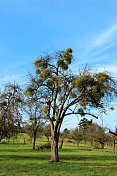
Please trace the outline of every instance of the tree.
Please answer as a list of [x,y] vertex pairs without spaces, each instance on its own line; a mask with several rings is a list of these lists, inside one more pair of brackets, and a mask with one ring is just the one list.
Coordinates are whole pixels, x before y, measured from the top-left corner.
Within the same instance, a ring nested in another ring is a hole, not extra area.
[[80,129],[76,127],[75,129],[71,131],[71,137],[74,141],[75,139],[75,141],[77,145],[77,148],[81,140],[83,140],[83,133],[81,129],[80,131]]
[[93,72],[86,68],[82,71],[76,75],[72,74],[70,69],[70,65],[73,59],[72,53],[72,49],[70,47],[64,51],[59,51],[51,55],[42,56],[34,61],[35,71],[36,69],[36,74],[30,82],[30,86],[26,90],[31,97],[37,90],[41,93],[41,97],[39,97],[43,103],[43,112],[45,113],[45,117],[49,120],[51,129],[51,136],[52,140],[51,145],[51,161],[55,162],[59,162],[58,148],[58,144],[60,133],[60,129],[64,118],[69,115],[78,114],[82,116],[89,115],[93,117],[98,118],[94,109],[99,113],[105,112],[107,105],[117,93],[115,83],[111,76],[107,72],[97,73]]
[[116,147],[117,141],[116,143],[117,137],[117,127],[115,132],[112,132],[109,128],[109,133],[113,135],[111,137],[113,140],[113,153],[116,153],[117,151],[116,152]]
[[71,138],[70,134],[71,136],[70,131],[70,129],[69,131],[66,127],[60,134],[60,139],[61,137],[60,144],[59,148],[62,149],[64,141],[65,138],[70,139]]
[[85,142],[86,145],[86,141],[88,138],[87,134],[88,136],[88,131],[92,124],[92,120],[93,119],[89,120],[85,118],[81,119],[78,125],[79,125],[79,130],[82,130],[83,134],[83,138]]
[[36,140],[38,132],[43,130],[42,129],[42,128],[45,123],[44,116],[43,118],[42,104],[39,100],[39,96],[40,96],[36,90],[35,92],[31,97],[27,96],[28,94],[27,90],[26,92],[24,92],[26,96],[25,101],[25,112],[28,114],[29,118],[29,122],[27,126],[26,127],[27,130],[29,135],[30,135],[30,138],[33,138],[33,149],[35,149],[36,144]]
[[21,89],[16,83],[12,84],[10,83],[6,85],[3,91],[1,92],[0,99],[0,141],[5,138],[9,138],[19,132],[21,128],[22,118],[21,110],[22,108],[23,98]]
[[88,137],[92,144],[94,141],[95,143],[94,147],[104,149],[105,143],[107,141],[107,137],[108,135],[106,133],[106,128],[103,127],[95,123],[92,123],[88,131]]

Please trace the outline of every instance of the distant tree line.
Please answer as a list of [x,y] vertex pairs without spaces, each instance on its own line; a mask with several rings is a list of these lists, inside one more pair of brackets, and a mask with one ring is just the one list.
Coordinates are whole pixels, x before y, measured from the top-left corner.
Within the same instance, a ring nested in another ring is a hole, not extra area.
[[88,120],[85,118],[84,118],[80,120],[79,126],[74,129],[70,130],[66,128],[65,128],[61,134],[61,138],[60,147],[61,149],[64,142],[66,139],[70,142],[76,141],[75,142],[77,146],[78,147],[81,142],[87,143],[91,145],[93,148],[97,148],[104,149],[105,145],[110,145],[110,147],[113,143],[113,140],[112,135],[109,134],[108,130],[100,125],[96,124],[98,123],[93,123],[93,121],[92,120]]

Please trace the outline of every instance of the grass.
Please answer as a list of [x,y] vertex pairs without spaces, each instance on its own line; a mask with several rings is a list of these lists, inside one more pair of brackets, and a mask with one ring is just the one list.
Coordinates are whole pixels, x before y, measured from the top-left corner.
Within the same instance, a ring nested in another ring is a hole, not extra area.
[[59,151],[60,157],[60,162],[56,164],[50,162],[50,150],[42,151],[33,151],[31,148],[31,144],[2,144],[1,142],[0,147],[0,176],[117,176],[117,154],[114,155],[110,149],[99,150],[94,150],[89,147],[91,146],[79,146],[78,148],[73,144],[66,144],[63,148],[63,149]]

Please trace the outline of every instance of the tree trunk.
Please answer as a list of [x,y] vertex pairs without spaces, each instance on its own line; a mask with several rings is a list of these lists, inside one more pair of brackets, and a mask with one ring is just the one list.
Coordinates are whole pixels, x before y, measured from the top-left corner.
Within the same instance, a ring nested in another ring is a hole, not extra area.
[[63,141],[65,140],[61,139],[59,148],[62,149],[63,145]]
[[116,151],[116,143],[114,139],[113,148],[113,152],[115,155]]
[[104,143],[101,144],[101,149],[104,149]]
[[47,142],[49,142],[49,136],[45,135],[46,139],[47,137]]
[[93,146],[93,139],[91,142],[91,146]]
[[33,141],[33,149],[35,149],[36,141],[36,131],[34,132]]
[[59,162],[58,148],[58,134],[56,133],[55,132],[53,137],[52,135],[51,149],[51,161],[54,162]]
[[77,147],[78,147],[80,142],[77,140],[76,141]]
[[87,140],[84,140],[85,145],[87,142]]

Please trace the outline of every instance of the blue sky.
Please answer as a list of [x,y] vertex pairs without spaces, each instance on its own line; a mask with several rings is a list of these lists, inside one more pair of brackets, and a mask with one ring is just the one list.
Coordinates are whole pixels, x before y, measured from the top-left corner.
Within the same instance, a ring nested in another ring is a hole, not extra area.
[[[74,52],[74,56],[76,59],[74,67],[74,70],[87,64],[96,70],[108,70],[114,78],[117,79],[117,20],[117,0],[42,0],[0,0],[0,86],[9,81],[15,81],[23,85],[26,78],[27,72],[33,70],[32,64],[34,59],[40,55],[46,52],[52,53],[51,52],[71,47]],[[108,116],[104,117],[104,122],[107,127],[113,127],[117,126],[116,118],[117,112],[116,106],[114,111],[109,113]],[[72,125],[70,120],[63,124]]]

